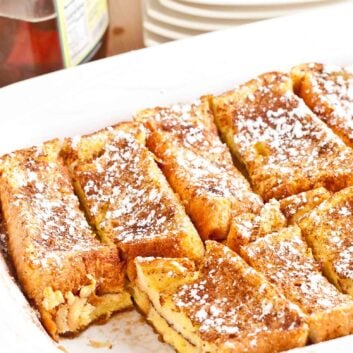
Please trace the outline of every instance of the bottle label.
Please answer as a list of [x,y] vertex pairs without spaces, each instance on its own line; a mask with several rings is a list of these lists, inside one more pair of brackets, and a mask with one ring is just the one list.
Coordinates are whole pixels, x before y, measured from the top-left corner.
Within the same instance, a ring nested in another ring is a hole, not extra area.
[[54,0],[57,14],[58,28],[60,36],[62,54],[65,67],[70,67],[75,66],[83,62],[95,48],[99,42],[107,28],[109,20],[108,15],[108,7],[107,0]]

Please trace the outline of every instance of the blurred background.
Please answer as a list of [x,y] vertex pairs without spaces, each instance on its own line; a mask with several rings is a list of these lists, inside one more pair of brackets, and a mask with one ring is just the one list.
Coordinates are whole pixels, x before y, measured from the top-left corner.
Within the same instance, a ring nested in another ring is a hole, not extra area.
[[314,9],[352,0],[0,0],[0,87],[25,79],[60,69],[75,66],[85,62],[102,58],[145,47],[153,46],[208,32],[246,24],[252,22]]

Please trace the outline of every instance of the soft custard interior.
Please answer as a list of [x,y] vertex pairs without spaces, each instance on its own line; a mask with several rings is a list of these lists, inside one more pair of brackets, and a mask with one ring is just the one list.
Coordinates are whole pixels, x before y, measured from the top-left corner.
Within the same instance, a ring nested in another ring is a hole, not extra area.
[[147,321],[151,323],[157,332],[163,332],[163,340],[170,345],[175,348],[177,352],[182,353],[198,353],[199,351],[196,346],[189,342],[170,325],[157,311],[153,306],[147,295],[136,287],[134,287],[132,291],[134,300],[136,304],[142,312],[146,317]]
[[69,291],[63,294],[60,290],[55,291],[49,286],[44,289],[44,297],[40,311],[47,322],[52,326],[56,326],[56,334],[61,335],[71,333],[75,333],[98,319],[108,319],[114,312],[132,308],[132,303],[130,295],[126,290],[116,293],[97,294],[97,285],[95,279],[91,276],[91,284],[82,287],[76,295]]
[[208,352],[213,352],[217,350],[213,344],[203,341],[197,333],[197,329],[186,315],[179,310],[175,305],[173,301],[173,294],[177,288],[185,284],[192,282],[198,277],[199,273],[195,270],[193,262],[187,259],[179,259],[176,261],[167,262],[157,258],[150,262],[148,257],[142,267],[136,262],[137,273],[136,284],[133,292],[135,301],[142,311],[147,313],[147,319],[153,323],[158,332],[162,332],[163,339],[174,346],[181,352],[199,352],[201,347]]

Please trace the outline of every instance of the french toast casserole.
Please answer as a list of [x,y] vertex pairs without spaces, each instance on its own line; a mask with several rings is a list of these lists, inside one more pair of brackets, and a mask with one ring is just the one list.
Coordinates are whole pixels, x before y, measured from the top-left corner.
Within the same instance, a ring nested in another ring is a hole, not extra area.
[[278,352],[353,334],[353,109],[353,74],[347,69],[316,63],[297,65],[288,72],[265,73],[222,94],[202,96],[198,101],[148,109],[137,112],[131,121],[123,122],[87,135],[48,141],[40,145],[19,150],[0,157],[0,187],[2,240],[5,244],[19,284],[29,301],[39,313],[43,325],[53,339],[75,335],[94,322],[106,320],[114,313],[136,307],[163,340],[180,353],[267,353]]

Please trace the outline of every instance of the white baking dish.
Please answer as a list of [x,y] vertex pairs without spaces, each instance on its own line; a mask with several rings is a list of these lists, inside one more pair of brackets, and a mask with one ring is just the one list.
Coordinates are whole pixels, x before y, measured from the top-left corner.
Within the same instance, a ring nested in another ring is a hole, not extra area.
[[[132,113],[141,108],[179,101],[188,101],[206,93],[217,93],[232,87],[237,83],[268,70],[287,69],[292,65],[312,60],[345,65],[353,65],[353,2],[334,8],[258,23],[122,55],[16,84],[0,90],[0,153],[35,144],[47,139],[90,132],[123,119],[129,119]],[[42,328],[17,286],[9,276],[6,265],[0,255],[0,353],[42,353],[60,352]],[[157,335],[144,323],[136,312],[117,314],[107,325],[91,327],[77,338],[62,340],[59,344],[72,353],[108,352],[131,353],[170,353],[172,349],[158,341]],[[351,353],[353,349],[353,335],[321,344],[297,350],[300,352],[330,352]],[[107,347],[98,349],[91,346],[98,342],[112,344],[112,350]]]

